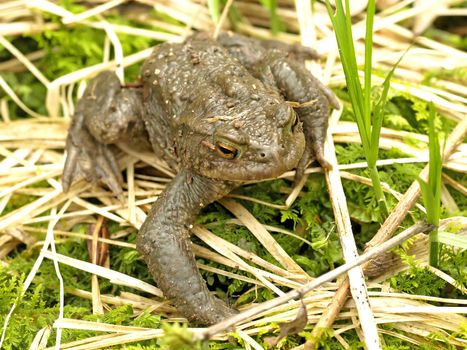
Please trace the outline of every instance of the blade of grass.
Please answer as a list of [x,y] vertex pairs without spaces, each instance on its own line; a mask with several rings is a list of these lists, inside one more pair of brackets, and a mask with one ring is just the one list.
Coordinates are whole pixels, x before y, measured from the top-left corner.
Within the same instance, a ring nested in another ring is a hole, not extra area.
[[[379,202],[379,206],[383,211],[383,215],[387,216],[389,212],[388,208],[379,177],[376,165],[379,148],[375,146],[379,144],[381,130],[384,114],[384,107],[387,101],[387,98],[390,86],[390,82],[394,74],[395,70],[407,52],[407,50],[394,65],[387,75],[382,85],[383,86],[383,90],[379,99],[374,107],[373,114],[373,125],[371,129],[371,140],[370,142],[373,147],[370,150],[370,154],[367,159],[370,175],[376,196]],[[371,84],[371,78],[367,78],[367,74],[371,75],[371,66],[368,68],[365,62],[365,79],[370,80],[365,82],[365,88],[367,88],[367,84]],[[371,85],[366,93],[367,93],[368,103],[371,103]],[[367,45],[364,52],[367,53]],[[371,52],[371,45],[369,45],[370,49]]]
[[[373,24],[374,20],[375,8],[375,1],[369,1],[367,9],[366,31],[365,40],[365,54],[364,73],[365,85],[364,83],[365,112],[365,116],[371,116],[371,87],[372,65]],[[366,123],[370,124],[369,119]]]
[[385,197],[380,184],[380,180],[376,165],[379,148],[379,137],[382,124],[384,106],[386,102],[389,84],[395,70],[396,64],[388,75],[383,85],[383,94],[374,109],[373,120],[372,121],[371,94],[372,56],[373,34],[373,27],[375,11],[375,0],[368,1],[366,26],[365,49],[364,76],[364,84],[363,89],[360,81],[352,32],[352,25],[351,21],[349,0],[345,0],[345,12],[342,0],[336,1],[336,11],[333,13],[329,0],[326,0],[326,7],[334,28],[342,64],[350,98],[362,142],[363,149],[369,166],[369,170],[376,196],[383,218],[387,217],[388,213],[388,209]]
[[268,10],[270,18],[270,23],[271,31],[274,35],[284,30],[284,26],[280,19],[280,18],[277,14],[277,0],[260,0],[261,5]]
[[[428,182],[425,182],[421,179],[419,179],[420,186],[424,203],[427,213],[427,222],[436,226],[439,226],[440,212],[441,180],[442,166],[441,154],[438,136],[435,126],[436,111],[433,103],[429,103],[429,116],[428,120],[429,130],[429,161]],[[438,230],[435,230],[430,233],[430,247],[429,262],[431,266],[438,267],[439,261],[439,245]]]
[[218,23],[218,22],[220,18],[220,0],[207,0],[207,5],[212,19],[214,23]]

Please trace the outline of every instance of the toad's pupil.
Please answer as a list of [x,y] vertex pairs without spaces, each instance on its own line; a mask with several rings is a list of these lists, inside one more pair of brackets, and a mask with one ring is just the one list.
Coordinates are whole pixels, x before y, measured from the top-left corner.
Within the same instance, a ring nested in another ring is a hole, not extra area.
[[231,159],[235,158],[238,154],[238,150],[235,147],[228,145],[220,143],[217,143],[217,149],[221,156],[227,159]]

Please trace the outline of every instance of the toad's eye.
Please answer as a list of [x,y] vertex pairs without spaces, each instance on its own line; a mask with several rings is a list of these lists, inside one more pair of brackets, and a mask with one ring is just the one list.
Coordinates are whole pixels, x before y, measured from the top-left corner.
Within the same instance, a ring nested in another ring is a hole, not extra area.
[[218,141],[217,143],[216,141],[216,150],[220,156],[226,159],[233,159],[238,157],[240,153],[238,149],[234,146],[233,145]]

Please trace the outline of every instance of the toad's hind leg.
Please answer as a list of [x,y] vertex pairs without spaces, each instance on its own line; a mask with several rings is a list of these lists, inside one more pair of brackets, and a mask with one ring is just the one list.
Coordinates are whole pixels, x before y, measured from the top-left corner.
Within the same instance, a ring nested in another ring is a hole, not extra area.
[[129,138],[134,139],[141,136],[143,144],[147,138],[141,116],[141,93],[136,89],[122,89],[119,80],[113,72],[102,72],[90,82],[83,96],[79,101],[68,134],[66,146],[67,156],[65,163],[62,182],[63,190],[67,191],[74,180],[82,176],[89,182],[106,184],[117,197],[122,193],[121,185],[122,180],[120,171],[114,155],[111,149],[111,145]]
[[214,297],[208,289],[198,270],[190,241],[189,228],[193,223],[200,210],[206,205],[220,198],[231,191],[235,187],[233,183],[205,178],[188,170],[181,170],[157,200],[149,213],[137,237],[137,249],[143,256],[155,281],[166,297],[172,301],[180,313],[192,322],[205,325],[217,323],[237,313],[222,301]]

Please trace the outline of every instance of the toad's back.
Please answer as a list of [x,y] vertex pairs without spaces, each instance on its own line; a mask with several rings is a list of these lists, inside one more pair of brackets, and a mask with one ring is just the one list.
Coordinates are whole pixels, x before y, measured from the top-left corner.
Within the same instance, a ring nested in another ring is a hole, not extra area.
[[[202,32],[189,38],[182,44],[163,44],[156,47],[152,54],[142,67],[141,71],[144,87],[143,91],[144,117],[153,147],[156,153],[166,159],[172,167],[177,168],[180,162],[175,151],[180,125],[192,125],[192,133],[208,135],[213,133],[214,122],[211,129],[205,119],[222,116],[231,116],[235,114],[237,118],[242,119],[242,111],[247,109],[252,110],[252,103],[276,103],[282,99],[277,90],[267,86],[250,74],[247,69],[231,56],[225,48]],[[247,123],[253,122],[254,112],[243,117]]]
[[[173,44],[167,43],[157,46],[150,57],[144,64],[141,71],[145,88],[145,103],[152,106],[156,105],[160,106],[161,112],[167,114],[166,117],[175,115],[177,117],[181,115],[185,108],[204,92],[209,91],[208,97],[214,94],[221,98],[222,93],[219,87],[227,82],[233,87],[239,84],[231,79],[243,80],[244,84],[258,82],[248,72],[246,68],[234,60],[224,48],[205,34],[199,34],[188,38],[184,44]],[[225,101],[213,100],[212,103],[221,104]]]

